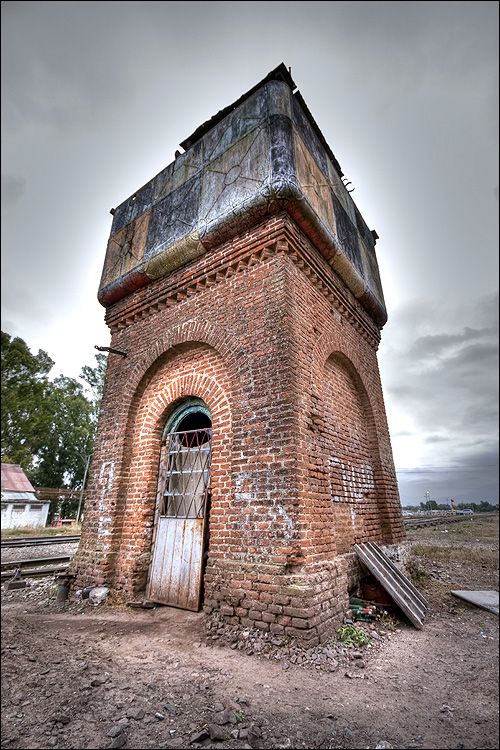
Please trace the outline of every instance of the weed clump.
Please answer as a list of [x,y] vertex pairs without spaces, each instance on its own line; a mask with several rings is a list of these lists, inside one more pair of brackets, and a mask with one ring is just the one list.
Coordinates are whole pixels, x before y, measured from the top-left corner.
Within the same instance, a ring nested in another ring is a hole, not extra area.
[[342,643],[348,645],[353,645],[361,647],[366,646],[370,641],[369,636],[361,629],[353,625],[347,625],[339,628],[337,631],[337,639]]

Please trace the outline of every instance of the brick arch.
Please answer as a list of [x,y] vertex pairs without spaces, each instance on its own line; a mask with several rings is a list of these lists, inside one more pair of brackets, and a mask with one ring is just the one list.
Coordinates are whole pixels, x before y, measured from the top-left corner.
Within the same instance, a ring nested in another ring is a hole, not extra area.
[[352,361],[347,355],[339,351],[332,351],[323,363],[323,370],[330,363],[340,366],[348,375],[355,387],[356,393],[359,399],[364,416],[365,427],[369,442],[370,452],[373,460],[380,465],[380,453],[377,436],[377,426],[368,391],[359,372]]
[[135,365],[128,376],[128,381],[124,389],[124,397],[132,401],[146,375],[151,371],[170,350],[179,345],[197,342],[207,344],[217,351],[223,359],[229,374],[234,376],[241,367],[241,363],[246,357],[246,351],[240,344],[237,338],[224,329],[206,321],[197,319],[191,319],[183,323],[170,327],[160,335],[153,345]]
[[230,404],[227,394],[214,377],[199,373],[188,373],[174,379],[165,390],[158,393],[148,406],[140,420],[136,424],[136,428],[141,430],[140,434],[144,434],[145,425],[156,424],[156,431],[161,430],[169,413],[183,399],[189,397],[197,397],[203,400],[211,412],[212,425],[216,424],[213,431],[220,431],[219,423],[230,428],[231,424],[231,411]]
[[350,358],[341,351],[336,350],[331,352],[324,362],[323,368],[330,362],[340,365],[348,374],[354,384],[364,412],[366,421],[373,429],[376,433],[376,425],[374,415],[369,396],[368,391],[358,370]]
[[[156,359],[154,372],[144,387],[141,379],[130,408],[125,443],[129,458],[123,472],[120,493],[123,520],[116,532],[121,542],[115,572],[115,585],[124,587],[132,594],[144,589],[149,568],[161,438],[162,431],[169,414],[184,398],[199,397],[210,410],[213,428],[212,447],[212,513],[219,513],[219,500],[224,497],[222,486],[230,475],[232,399],[231,384],[222,356],[209,345],[201,346],[191,342],[194,348],[186,347],[181,356],[193,356],[193,360],[184,364],[181,359],[160,357]],[[215,372],[208,374],[202,369],[208,361]],[[195,367],[199,357],[199,370]]]
[[[318,459],[326,462],[323,468],[325,475],[329,474],[331,487],[338,486],[340,472],[347,472],[345,478],[347,482],[355,482],[351,487],[355,494],[361,489],[369,491],[368,504],[362,504],[356,514],[357,526],[354,535],[378,540],[389,536],[388,523],[388,489],[382,461],[382,448],[379,438],[384,435],[384,424],[379,419],[376,385],[369,367],[355,343],[343,336],[342,329],[334,332],[328,331],[319,336],[312,351],[310,376],[311,380],[309,403],[311,417],[325,436],[318,445]],[[341,458],[331,462],[331,437],[325,437],[330,431],[324,402],[326,369],[329,365],[342,370],[352,385],[361,410],[367,450],[367,463],[360,458],[359,466],[349,458],[344,466]],[[334,517],[332,529],[347,529],[343,503],[335,503],[331,506]],[[348,534],[335,532],[335,546],[338,551],[347,551],[351,542]],[[372,481],[373,489],[368,489]]]
[[376,399],[372,393],[369,374],[365,360],[360,356],[359,350],[341,335],[341,331],[327,332],[320,335],[313,348],[311,360],[311,393],[315,399],[321,399],[321,383],[324,373],[324,369],[329,359],[333,357],[344,366],[350,375],[357,389],[367,420],[373,443],[374,457],[380,462],[379,436],[384,430],[384,425],[379,425],[374,406]]
[[364,361],[359,354],[358,348],[353,345],[341,335],[341,331],[327,332],[321,335],[316,342],[313,348],[311,359],[311,384],[315,392],[323,374],[323,370],[326,363],[330,357],[335,355],[343,359],[347,368],[365,395],[372,413],[371,402],[369,395],[368,379],[366,375]]

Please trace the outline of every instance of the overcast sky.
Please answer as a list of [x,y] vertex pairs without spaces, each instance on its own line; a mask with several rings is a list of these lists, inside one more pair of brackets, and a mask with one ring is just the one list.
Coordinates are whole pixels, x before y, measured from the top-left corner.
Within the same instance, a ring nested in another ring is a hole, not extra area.
[[402,503],[421,502],[428,490],[433,499],[498,500],[498,30],[497,2],[2,2],[2,330],[25,339],[32,350],[45,349],[57,363],[53,373],[77,376],[83,364],[93,364],[94,344],[107,345],[110,339],[96,295],[112,219],[108,212],[173,160],[177,145],[200,124],[241,95],[283,60],[355,190],[352,195],[367,223],[379,233],[377,252],[390,320],[382,333],[380,364]]

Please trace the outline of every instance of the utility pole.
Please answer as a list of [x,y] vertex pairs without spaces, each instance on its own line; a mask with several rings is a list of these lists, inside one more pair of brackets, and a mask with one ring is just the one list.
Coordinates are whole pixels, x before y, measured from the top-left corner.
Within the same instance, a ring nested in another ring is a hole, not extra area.
[[90,462],[92,455],[93,454],[89,454],[86,458],[85,470],[83,479],[82,486],[80,493],[79,503],[76,518],[76,523],[78,523],[80,518],[81,511],[83,503],[84,493]]

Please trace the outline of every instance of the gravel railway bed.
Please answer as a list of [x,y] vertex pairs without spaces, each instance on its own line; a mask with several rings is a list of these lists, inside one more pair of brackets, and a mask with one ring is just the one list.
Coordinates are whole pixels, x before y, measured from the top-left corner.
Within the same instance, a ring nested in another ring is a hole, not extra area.
[[47,545],[71,543],[75,542],[76,544],[80,539],[80,535],[62,535],[58,536],[22,537],[14,538],[5,538],[1,540],[1,546],[3,549],[8,548],[12,548]]
[[71,557],[75,554],[78,547],[78,542],[67,542],[64,544],[46,545],[31,547],[2,548],[1,553],[1,564],[7,563],[19,562],[33,558],[59,558],[63,556]]

